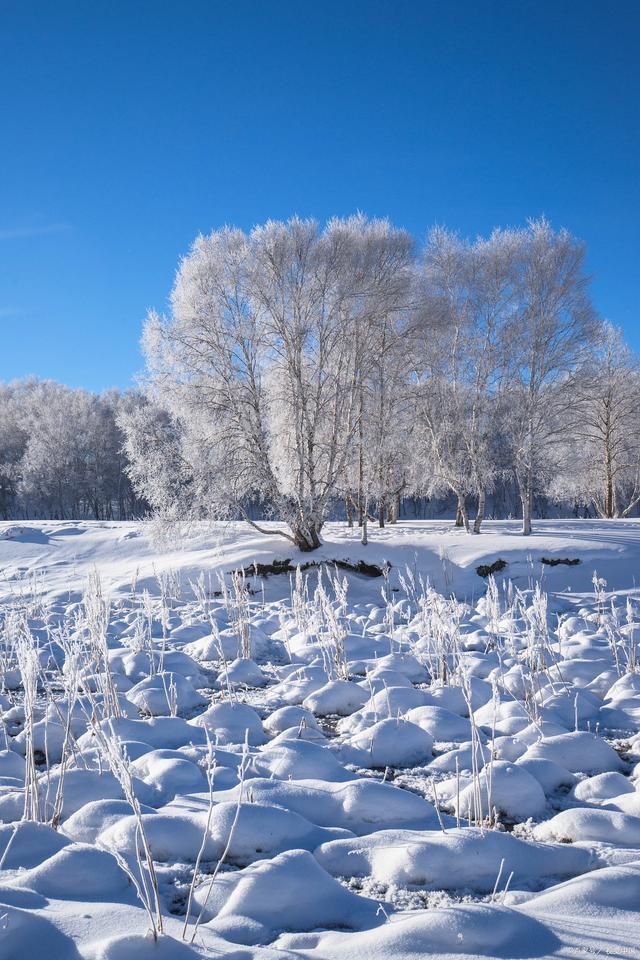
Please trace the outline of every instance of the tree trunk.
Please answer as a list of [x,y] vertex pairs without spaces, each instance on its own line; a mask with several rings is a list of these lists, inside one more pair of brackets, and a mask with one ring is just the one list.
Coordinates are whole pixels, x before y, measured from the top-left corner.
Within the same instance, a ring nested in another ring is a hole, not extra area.
[[400,501],[400,495],[397,493],[392,496],[391,504],[390,517],[390,523],[395,525],[398,521]]
[[345,507],[347,522],[348,527],[352,528],[354,525],[353,502],[351,496],[347,495],[345,499]]
[[384,497],[380,497],[378,504],[378,521],[380,529],[385,527],[385,502]]
[[466,503],[466,498],[462,495],[458,494],[457,513],[455,527],[464,527],[465,531],[470,533],[470,527]]
[[521,494],[522,504],[522,512],[523,520],[522,533],[525,537],[531,535],[532,529],[532,516],[533,494],[531,475],[527,472],[527,476],[524,490]]
[[364,430],[363,425],[364,409],[363,390],[360,386],[359,403],[358,440],[358,520],[359,526],[362,526],[365,512],[364,495]]
[[481,526],[484,519],[485,510],[486,494],[484,489],[482,489],[479,494],[478,501],[478,507],[473,526],[473,534],[479,534],[481,530]]
[[458,507],[456,515],[456,527],[464,527],[468,534],[470,533],[469,520],[469,515],[467,511],[467,498],[458,493]]
[[310,552],[318,548],[321,544],[318,534],[314,527],[305,529],[299,528],[293,529],[292,533],[296,547],[303,552]]
[[613,479],[609,468],[609,464],[607,461],[606,468],[606,480],[605,503],[604,513],[606,518],[611,520],[615,515],[615,493]]

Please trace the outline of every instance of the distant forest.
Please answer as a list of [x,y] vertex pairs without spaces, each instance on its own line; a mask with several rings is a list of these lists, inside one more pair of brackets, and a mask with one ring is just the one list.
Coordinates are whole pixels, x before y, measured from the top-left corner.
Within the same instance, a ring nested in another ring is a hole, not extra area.
[[82,389],[75,389],[53,382],[29,378],[0,386],[0,519],[78,519],[117,520],[141,517],[148,511],[147,503],[137,495],[128,476],[123,434],[117,422],[121,412],[146,402],[140,394],[113,390],[97,395]]

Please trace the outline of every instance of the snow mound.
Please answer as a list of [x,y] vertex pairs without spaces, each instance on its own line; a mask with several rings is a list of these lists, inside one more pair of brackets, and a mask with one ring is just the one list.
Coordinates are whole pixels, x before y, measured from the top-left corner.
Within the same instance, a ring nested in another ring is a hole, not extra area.
[[576,785],[573,794],[577,800],[596,803],[618,797],[626,793],[636,793],[633,784],[619,772],[610,772],[597,775],[586,779]]
[[366,729],[381,719],[390,718],[405,717],[412,708],[425,704],[425,692],[416,688],[404,686],[384,688],[364,703],[360,710],[340,721],[337,726],[337,731],[344,735],[354,734]]
[[57,960],[79,960],[80,956],[74,939],[60,931],[52,922],[32,911],[2,904],[0,908],[2,919],[0,930],[0,955],[3,960],[27,960],[31,958],[49,958]]
[[640,817],[640,791],[637,790],[632,793],[627,792],[621,795],[606,801],[602,806],[606,809],[615,809],[634,817]]
[[254,660],[246,658],[237,658],[225,669],[220,672],[216,684],[219,689],[224,690],[229,686],[233,688],[239,687],[256,688],[264,687],[268,682],[268,678]]
[[269,943],[283,930],[308,930],[320,927],[358,929],[377,927],[384,919],[377,902],[351,893],[329,875],[307,850],[291,850],[268,861],[262,861],[238,873],[220,875],[207,900],[209,885],[206,881],[196,892],[196,904],[201,907],[206,901],[205,916],[213,919],[208,925],[226,939],[242,944]]
[[336,715],[344,717],[351,715],[362,706],[368,699],[368,693],[358,685],[350,681],[340,680],[332,680],[316,690],[304,699],[302,706],[318,716]]
[[529,725],[529,716],[523,705],[517,701],[510,699],[497,704],[493,700],[488,702],[474,712],[474,719],[478,727],[485,730],[490,735],[494,729],[497,735],[515,735]]
[[70,843],[66,838],[49,826],[41,823],[26,821],[12,825],[0,825],[0,860],[4,869],[9,870],[21,868],[31,868],[37,866],[58,852]]
[[626,864],[598,869],[584,876],[576,877],[550,888],[521,905],[520,909],[528,913],[556,916],[593,916],[595,912],[613,916],[620,911],[637,911],[640,900],[640,861]]
[[[248,782],[246,790],[253,803],[277,805],[300,814],[312,823],[329,827],[334,826],[349,830],[358,835],[364,835],[385,827],[412,827],[420,829],[438,828],[438,820],[434,807],[421,797],[389,784],[367,779],[357,779],[342,783],[330,783],[313,779],[294,781],[257,778]],[[239,795],[239,786],[232,790],[216,793],[215,800],[236,802]]]
[[551,760],[572,773],[581,772],[592,774],[623,770],[624,764],[616,752],[602,739],[593,734],[585,732],[573,732],[541,739],[528,748],[524,755],[524,759],[535,759],[539,758]]
[[[183,651],[189,656],[196,660],[204,663],[217,661],[220,659],[222,648],[220,640],[216,635],[205,635],[185,644]],[[235,652],[231,656],[235,656]]]
[[[124,817],[132,815],[131,805],[127,801],[115,799],[92,801],[86,804],[68,818],[62,826],[62,833],[71,840],[84,843],[94,843],[99,834],[118,822]],[[155,809],[141,804],[141,811],[145,814],[155,814]]]
[[32,890],[47,898],[76,900],[80,891],[83,899],[91,901],[96,900],[120,900],[130,889],[130,881],[113,856],[109,853],[89,845],[75,843],[64,847],[37,866],[22,872],[12,881],[14,885]]
[[538,883],[544,878],[573,876],[591,869],[594,864],[590,851],[560,844],[532,843],[498,831],[464,828],[431,833],[414,831],[380,831],[363,838],[335,841],[321,846],[313,852],[317,860],[331,875],[349,877],[371,877],[380,883],[434,890],[457,890],[468,888],[481,892],[491,892],[494,888],[502,860],[505,878],[512,872],[514,885]]
[[605,809],[574,808],[563,811],[551,819],[537,825],[534,831],[535,839],[546,840],[555,840],[566,842],[587,841],[617,844],[623,847],[640,847],[640,818],[627,815],[621,812]]
[[330,782],[338,782],[356,779],[355,775],[347,771],[342,765],[334,752],[320,744],[301,739],[282,739],[277,742],[272,741],[250,759],[250,770],[257,777],[271,777],[283,780],[319,779]]
[[82,950],[82,955],[85,960],[195,960],[202,955],[187,944],[171,937],[162,934],[155,942],[150,935],[134,934],[126,934],[113,937],[87,945]]
[[457,812],[464,817],[487,817],[496,809],[498,815],[512,821],[519,821],[538,817],[544,812],[546,805],[545,794],[538,780],[523,767],[506,761],[494,760],[485,766],[478,776],[479,790],[471,783],[461,790]]
[[469,720],[442,707],[425,705],[416,707],[407,712],[406,719],[412,723],[416,724],[428,733],[437,742],[447,743],[464,742],[471,740],[471,725]]
[[263,722],[263,727],[269,734],[274,736],[292,728],[305,726],[311,728],[318,729],[318,723],[314,715],[310,710],[297,705],[289,705],[277,709],[270,714]]
[[361,933],[325,933],[296,938],[295,936],[280,938],[277,945],[291,950],[316,947],[310,955],[325,960],[415,960],[428,957],[435,958],[452,954],[456,957],[495,957],[508,959],[546,957],[558,948],[559,940],[542,922],[506,907],[477,904],[438,909],[402,916],[379,928]]
[[[123,799],[122,788],[114,776],[108,772],[99,773],[93,770],[71,769],[65,772],[64,777],[62,806],[60,819],[63,821],[89,802],[100,798]],[[41,815],[48,819],[53,816],[58,788],[62,774],[59,770],[55,770],[47,776],[43,775],[38,780],[38,793]],[[24,811],[24,799],[23,792],[12,792],[0,796],[0,821],[11,822],[21,819]],[[149,788],[139,781],[133,781],[141,800],[147,800],[149,793]]]
[[[159,717],[146,720],[122,718],[110,719],[99,724],[102,733],[108,735],[113,734],[124,742],[130,741],[149,744],[149,749],[175,749],[190,744],[205,744],[206,738],[204,731],[190,722],[178,717]],[[94,745],[94,736],[92,731],[88,731],[78,739],[78,748],[83,751]]]
[[17,753],[11,750],[4,750],[0,752],[0,777],[3,778],[7,777],[11,778],[15,778],[19,780],[24,780],[25,772],[25,761],[23,757]]
[[356,734],[342,745],[340,752],[345,761],[360,767],[382,768],[387,767],[411,767],[429,762],[432,758],[433,740],[429,733],[416,724],[403,720],[387,718]]
[[[162,813],[142,816],[145,830],[154,859],[162,863],[177,862],[194,863],[202,846],[202,855],[206,861],[219,860],[228,844],[227,862],[240,866],[295,848],[312,850],[321,843],[351,835],[348,831],[318,826],[297,813],[277,806],[247,802],[237,804],[229,802],[216,804],[209,819],[206,811],[186,813]],[[132,816],[122,819],[105,830],[97,838],[101,846],[135,857],[136,844],[140,845],[136,818]]]
[[522,767],[540,783],[546,795],[555,794],[560,790],[572,787],[576,781],[575,776],[560,765],[550,760],[539,758],[534,758],[522,756],[516,761],[516,765]]
[[166,716],[189,712],[204,705],[205,701],[190,681],[178,673],[165,671],[146,678],[140,681],[127,692],[126,696],[138,709],[141,713],[153,716]]
[[200,767],[178,751],[168,750],[153,750],[147,752],[131,763],[131,772],[139,779],[153,789],[159,803],[166,802],[179,793],[195,792],[206,789],[206,777]]
[[232,744],[241,745],[247,740],[250,745],[259,745],[265,743],[266,738],[259,715],[248,705],[241,703],[218,702],[212,705],[208,710],[189,721],[190,725],[204,728],[208,731],[212,741],[222,744]]

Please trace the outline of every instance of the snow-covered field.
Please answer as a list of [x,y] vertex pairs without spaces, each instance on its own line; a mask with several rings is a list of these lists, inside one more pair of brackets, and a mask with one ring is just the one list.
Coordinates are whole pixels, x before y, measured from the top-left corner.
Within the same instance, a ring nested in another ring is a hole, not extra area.
[[[547,521],[525,540],[512,522],[488,522],[483,536],[471,537],[445,523],[416,522],[370,531],[370,544],[362,548],[357,531],[330,524],[320,552],[294,556],[286,541],[231,524],[204,529],[190,541],[157,547],[144,524],[36,522],[0,524],[0,643],[2,734],[0,757],[0,960],[137,960],[200,957],[406,960],[425,957],[545,958],[640,957],[640,675],[636,663],[640,628],[640,521]],[[329,565],[304,575],[234,576],[233,571],[275,559],[360,561],[384,567],[384,576],[371,578]],[[475,568],[502,559],[507,565],[492,579],[481,578]]]

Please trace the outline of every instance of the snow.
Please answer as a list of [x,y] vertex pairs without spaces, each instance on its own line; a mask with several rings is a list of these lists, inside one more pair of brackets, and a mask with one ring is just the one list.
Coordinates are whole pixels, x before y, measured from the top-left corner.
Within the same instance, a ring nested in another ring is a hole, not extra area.
[[128,877],[111,854],[92,845],[74,843],[64,847],[38,865],[23,871],[12,881],[14,886],[27,888],[47,898],[76,900],[81,890],[82,898],[88,900],[100,900],[117,899],[130,893],[130,883]]
[[[365,557],[369,563],[390,562],[396,571],[418,560],[417,572],[429,577],[435,588],[444,591],[451,582],[458,594],[469,599],[482,595],[485,585],[475,573],[475,566],[501,557],[507,561],[507,576],[527,583],[531,574],[543,577],[544,588],[551,592],[591,593],[594,568],[617,591],[634,589],[634,564],[640,552],[640,520],[598,521],[549,520],[537,521],[532,536],[523,544],[519,521],[488,521],[481,537],[471,537],[443,521],[410,521],[372,533]],[[65,602],[79,598],[82,588],[97,564],[106,590],[118,595],[127,595],[136,576],[138,590],[158,590],[157,575],[177,571],[185,588],[203,572],[207,576],[279,557],[300,558],[287,542],[275,536],[261,536],[245,525],[229,522],[209,527],[185,545],[179,543],[158,550],[145,526],[123,522],[85,521],[74,525],[74,536],[68,536],[69,525],[53,521],[22,522],[23,536],[7,539],[6,532],[16,525],[0,522],[0,565],[3,569],[0,599],[10,599],[31,576],[46,571],[45,595]],[[359,532],[334,523],[323,532],[324,544],[312,559],[357,559],[361,554]],[[577,567],[542,567],[540,556],[579,556],[583,562]],[[443,572],[442,551],[446,554],[447,575]]]
[[[72,769],[64,772],[64,788],[61,812],[62,821],[79,810],[88,802],[101,798],[122,799],[123,795],[121,786],[114,776],[106,771],[99,773],[93,770],[81,769]],[[62,773],[55,769],[49,776],[41,773],[37,782],[39,803],[43,816],[50,818],[54,811],[55,800]],[[12,822],[22,818],[24,803],[24,791],[22,787],[19,791],[9,790],[0,796],[0,819],[5,822]],[[141,801],[147,802],[153,794],[144,783],[136,780],[133,785]]]
[[[288,849],[311,849],[331,839],[344,836],[346,831],[330,828],[322,828],[294,812],[272,805],[249,802],[239,804],[218,802],[210,817],[202,811],[164,813],[160,810],[152,815],[143,815],[144,828],[155,860],[162,862],[178,861],[194,863],[198,856],[206,829],[206,839],[202,853],[206,861],[218,860],[226,847],[232,826],[235,822],[226,862],[243,866],[265,857],[270,857]],[[138,823],[134,816],[127,816],[110,826],[97,837],[98,844],[134,859],[139,842]]]
[[477,904],[444,909],[433,909],[417,915],[403,916],[379,929],[358,934],[329,933],[301,938],[281,938],[280,945],[298,950],[301,956],[313,960],[361,960],[366,957],[370,960],[415,960],[419,957],[490,957],[507,958],[540,957],[553,953],[559,945],[558,939],[543,923],[518,911],[495,905],[488,906]]
[[361,767],[383,768],[387,766],[404,767],[412,767],[426,763],[432,758],[433,738],[419,726],[404,720],[387,718],[371,726],[368,730],[362,731],[343,743],[340,752],[345,762]]
[[490,815],[493,809],[503,818],[512,821],[541,817],[547,804],[545,794],[539,782],[523,767],[507,761],[493,760],[484,766],[477,779],[477,786],[471,783],[460,792],[459,801],[455,803],[456,812],[463,817],[477,816],[482,811],[481,815],[485,817]]
[[324,748],[328,745],[325,737],[322,743],[308,741],[297,736],[297,730],[285,731],[287,738],[281,734],[252,756],[248,770],[253,775],[260,777],[276,777],[282,780],[302,780],[317,777],[326,782],[339,782],[355,779],[355,775],[346,770],[338,758],[337,753]]
[[194,960],[199,954],[185,943],[180,942],[168,937],[160,937],[156,943],[150,937],[132,934],[121,936],[117,935],[104,941],[89,945],[83,951],[83,956],[88,960]]
[[[244,943],[271,942],[281,930],[309,930],[321,927],[371,928],[381,924],[384,918],[378,909],[378,902],[352,894],[329,875],[308,851],[292,849],[269,860],[264,860],[243,871],[226,875],[214,895],[207,897],[209,885],[206,881],[195,899],[200,908],[205,903],[206,917],[214,919],[212,928],[233,942]],[[252,921],[248,928],[245,919]]]
[[537,839],[546,840],[552,839],[564,842],[591,841],[616,844],[627,847],[640,847],[640,818],[628,815],[621,812],[605,809],[574,808],[562,811],[551,819],[536,826],[533,834]]
[[171,671],[163,671],[140,681],[127,692],[126,697],[144,714],[163,716],[169,711],[174,711],[177,715],[192,711],[198,707],[203,706],[205,702],[191,682],[179,674]]
[[613,867],[602,868],[551,887],[546,891],[528,900],[522,909],[531,914],[550,913],[578,916],[584,913],[603,913],[613,918],[622,911],[637,911],[638,898],[640,897],[640,861]]
[[569,788],[574,785],[576,779],[574,775],[553,761],[541,758],[528,758],[521,756],[515,763],[524,769],[538,781],[547,795],[556,793],[563,788]]
[[515,884],[537,884],[541,878],[572,876],[593,868],[594,857],[589,851],[571,846],[527,842],[510,834],[469,828],[430,833],[404,830],[383,830],[356,840],[338,840],[323,845],[314,852],[318,862],[334,876],[361,877],[371,876],[381,883],[432,890],[462,890],[466,888],[489,893],[493,890],[502,860],[507,877],[512,871]]
[[203,728],[221,744],[232,744],[241,745],[246,741],[252,745],[258,745],[265,742],[266,738],[259,715],[251,707],[241,703],[215,703],[207,710],[196,717],[190,722],[195,726]]
[[302,706],[321,717],[330,715],[347,716],[359,709],[368,699],[367,692],[353,682],[341,680],[332,680],[316,690],[303,700]]
[[274,735],[298,727],[310,727],[315,729],[319,729],[318,721],[311,711],[299,706],[291,705],[274,710],[264,721],[263,726],[269,734]]
[[572,772],[598,773],[623,769],[623,764],[617,753],[600,737],[590,733],[577,731],[544,738],[530,746],[524,755],[524,759],[548,759]]
[[[126,800],[100,800],[90,801],[84,805],[64,822],[61,832],[54,834],[58,837],[63,834],[73,840],[89,844],[95,842],[99,834],[131,814],[131,806]],[[154,809],[145,805],[141,805],[141,813],[150,814],[156,813]]]
[[435,740],[448,743],[458,743],[470,740],[471,736],[471,726],[470,721],[442,707],[432,706],[419,706],[409,710],[406,714],[408,720],[422,728]]
[[234,687],[239,687],[243,686],[256,688],[266,685],[267,679],[263,672],[257,663],[251,659],[245,658],[237,658],[229,665],[227,669],[223,669],[218,676],[217,685],[219,689],[225,689],[227,685]]
[[[359,835],[370,833],[384,825],[433,828],[438,822],[433,805],[419,796],[389,784],[370,779],[355,779],[341,784],[319,780],[286,780],[257,778],[248,782],[247,791],[253,803],[272,803],[298,813],[312,822],[325,826],[336,826],[350,830]],[[218,801],[238,802],[241,787],[236,787],[231,790],[218,792],[214,795]]]
[[616,772],[610,772],[597,775],[586,779],[577,784],[573,792],[576,800],[595,803],[612,799],[627,793],[635,793],[635,788],[629,779]]
[[[583,960],[590,955],[633,956],[640,913],[640,682],[633,651],[640,634],[640,594],[632,579],[640,557],[640,522],[544,521],[527,542],[517,536],[515,523],[488,521],[482,537],[467,536],[444,523],[414,522],[371,531],[369,546],[361,547],[356,532],[332,523],[314,560],[339,558],[391,564],[387,581],[346,573],[347,596],[334,597],[326,576],[326,606],[313,605],[318,573],[310,572],[304,597],[287,576],[247,577],[246,609],[219,593],[220,574],[276,557],[302,558],[283,541],[236,524],[209,525],[181,545],[158,548],[145,524],[85,523],[26,522],[8,536],[0,523],[0,627],[2,742],[0,768],[0,958],[10,960],[42,955],[58,960],[199,960],[227,955],[243,960],[415,959],[421,956]],[[153,855],[164,932],[155,943],[135,883],[147,877],[145,842]],[[26,714],[20,642],[29,630],[37,669],[32,716]],[[508,562],[493,588],[474,568],[500,557]],[[399,577],[408,569],[425,580],[419,598],[406,592]],[[580,566],[542,568],[540,556],[580,556]],[[110,608],[102,631],[98,596],[88,581],[97,574]],[[606,580],[604,595],[594,595],[593,570]],[[202,574],[205,600],[190,589]],[[190,917],[184,916],[197,862]],[[192,946],[189,935],[202,908],[202,919]]]
[[37,866],[48,859],[68,845],[69,841],[57,831],[43,823],[26,821],[14,824],[7,824],[0,826],[0,859],[5,870],[26,869]]

